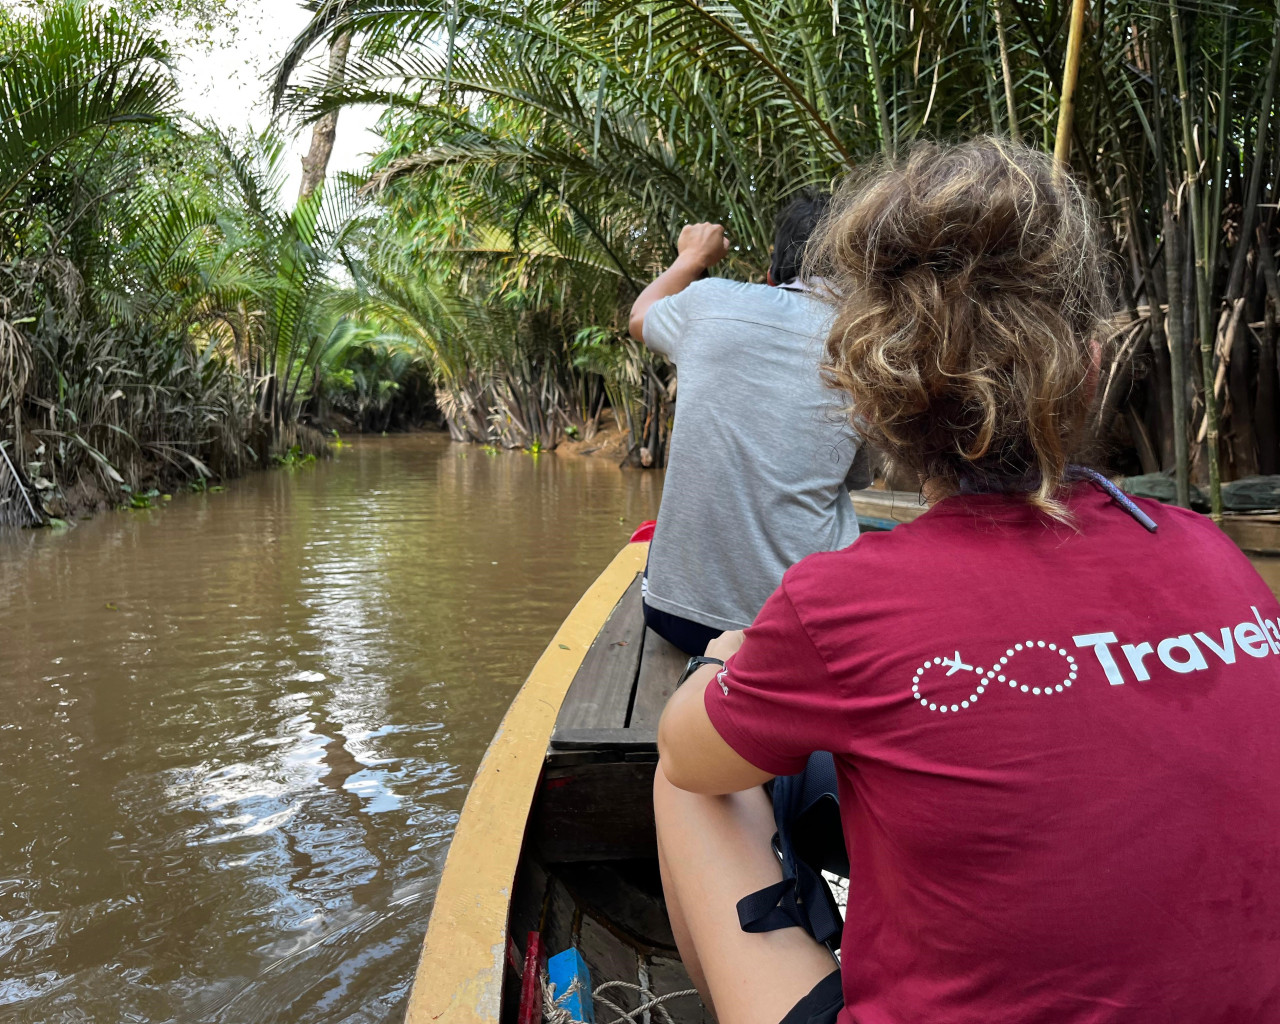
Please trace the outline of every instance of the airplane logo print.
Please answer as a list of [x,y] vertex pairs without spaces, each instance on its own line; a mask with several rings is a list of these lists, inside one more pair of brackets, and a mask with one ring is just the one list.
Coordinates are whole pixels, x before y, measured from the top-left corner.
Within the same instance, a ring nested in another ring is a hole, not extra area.
[[[913,672],[911,694],[924,710],[941,713],[955,713],[971,707],[985,693],[987,688],[998,683],[1005,683],[1017,692],[1038,696],[1047,696],[1064,693],[1078,677],[1078,665],[1075,658],[1059,645],[1041,640],[1029,640],[1009,646],[990,668],[965,663],[958,648],[951,657],[940,656],[927,659]],[[1062,659],[1062,676],[1046,684],[1041,678],[1015,676],[1015,669],[1012,664],[1019,654],[1034,650],[1055,654]],[[948,702],[929,696],[929,674],[939,668],[946,668],[943,678],[950,678],[962,672],[972,673],[976,678],[968,696]]]

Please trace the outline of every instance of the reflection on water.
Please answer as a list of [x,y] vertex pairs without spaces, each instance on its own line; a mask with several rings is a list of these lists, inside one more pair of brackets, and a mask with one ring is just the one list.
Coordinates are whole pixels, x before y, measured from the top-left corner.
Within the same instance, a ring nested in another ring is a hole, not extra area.
[[0,1021],[393,1022],[401,1015],[443,857],[469,780],[510,697],[568,609],[641,520],[657,514],[660,476],[619,471],[610,461],[485,453],[431,436],[360,441],[326,465],[257,475],[209,497],[181,497],[161,512],[108,514],[66,533],[0,534]]

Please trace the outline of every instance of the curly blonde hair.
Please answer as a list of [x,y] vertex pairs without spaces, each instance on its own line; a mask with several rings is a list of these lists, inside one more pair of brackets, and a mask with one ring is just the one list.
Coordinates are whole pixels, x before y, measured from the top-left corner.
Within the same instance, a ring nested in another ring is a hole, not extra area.
[[964,485],[989,490],[1025,491],[1033,503],[1061,519],[1065,510],[1057,498],[1070,460],[1080,448],[1092,395],[1100,327],[1113,310],[1094,208],[1074,180],[1041,152],[1003,140],[984,138],[957,145],[919,144],[898,164],[879,167],[845,184],[808,250],[808,276],[825,278],[837,311],[825,345],[824,375],[829,385],[850,395],[856,425],[894,464],[953,493]]

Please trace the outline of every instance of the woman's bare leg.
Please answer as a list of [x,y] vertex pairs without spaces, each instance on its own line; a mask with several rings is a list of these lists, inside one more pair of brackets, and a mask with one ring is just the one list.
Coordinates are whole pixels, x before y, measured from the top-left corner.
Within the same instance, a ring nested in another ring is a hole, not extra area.
[[761,788],[717,798],[694,794],[672,787],[659,768],[655,776],[654,799],[661,871],[672,928],[687,970],[720,1024],[778,1024],[788,1011],[837,966],[828,950],[797,927],[761,933],[742,932],[735,906],[743,896],[781,880],[781,870],[769,843],[775,827],[770,801]]
[[670,873],[663,855],[660,843],[658,849],[659,866],[666,899],[666,907],[673,934],[684,966],[699,994],[706,1009],[715,1017],[716,1013],[712,998],[687,926],[684,920],[683,911],[674,895],[673,885],[669,882]]

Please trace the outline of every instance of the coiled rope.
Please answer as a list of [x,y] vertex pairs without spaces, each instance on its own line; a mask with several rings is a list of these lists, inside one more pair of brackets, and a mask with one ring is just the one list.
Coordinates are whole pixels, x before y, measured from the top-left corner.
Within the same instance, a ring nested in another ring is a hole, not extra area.
[[[646,988],[639,985],[620,981],[609,981],[598,986],[593,993],[593,1000],[619,1016],[610,1021],[597,1021],[596,1024],[648,1024],[647,1014],[654,1011],[662,1024],[676,1024],[663,1004],[674,999],[699,995],[696,989],[687,989],[658,996]],[[576,978],[563,995],[556,997],[555,988],[544,973],[541,979],[544,1008],[543,1017],[545,1024],[581,1024],[563,1004],[581,991],[580,983]],[[604,995],[614,990],[636,992],[641,1002],[634,1010],[627,1010]]]

